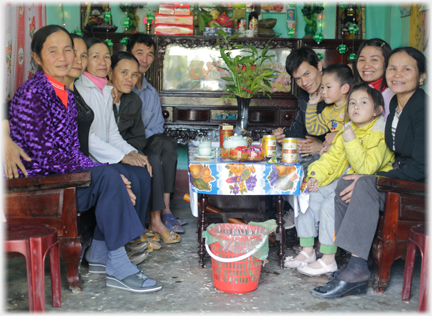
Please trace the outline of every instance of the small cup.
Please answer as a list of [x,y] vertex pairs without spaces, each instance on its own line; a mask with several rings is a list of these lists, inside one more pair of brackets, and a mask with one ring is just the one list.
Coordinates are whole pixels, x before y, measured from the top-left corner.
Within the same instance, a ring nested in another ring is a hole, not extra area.
[[245,35],[248,37],[253,37],[254,31],[253,29],[249,29],[245,31]]
[[201,156],[211,156],[212,154],[212,148],[210,147],[198,147],[198,154]]

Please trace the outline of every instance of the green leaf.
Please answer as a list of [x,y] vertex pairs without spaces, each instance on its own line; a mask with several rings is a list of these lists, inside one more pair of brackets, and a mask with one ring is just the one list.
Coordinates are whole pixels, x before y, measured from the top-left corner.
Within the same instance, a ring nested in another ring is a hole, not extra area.
[[249,179],[250,173],[249,169],[246,169],[242,172],[240,181],[243,181],[247,179],[248,177]]
[[249,44],[248,45],[248,46],[251,50],[253,53],[254,54],[258,55],[258,53],[257,49],[253,46]]
[[245,46],[242,44],[234,44],[233,47],[238,48],[242,48]]
[[[228,41],[238,37],[243,34],[241,33],[236,33],[238,34],[234,34],[227,38]],[[232,20],[234,19],[229,19]]]
[[233,81],[233,78],[231,77],[221,77],[222,80],[229,81]]

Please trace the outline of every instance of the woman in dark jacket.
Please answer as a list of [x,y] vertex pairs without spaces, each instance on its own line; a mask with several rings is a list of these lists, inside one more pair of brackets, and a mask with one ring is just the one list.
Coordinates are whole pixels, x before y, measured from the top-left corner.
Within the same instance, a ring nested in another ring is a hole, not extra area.
[[152,167],[153,177],[152,182],[151,208],[149,229],[153,231],[161,234],[162,240],[166,243],[177,243],[181,241],[180,236],[176,233],[184,233],[183,229],[175,219],[171,219],[172,214],[161,214],[165,210],[164,197],[164,178],[161,157],[146,146],[147,142],[145,133],[145,129],[141,115],[142,107],[142,102],[138,95],[132,91],[138,79],[138,70],[139,64],[134,55],[128,52],[120,51],[115,53],[111,57],[111,69],[108,74],[110,80],[112,84],[118,91],[118,95],[114,103],[113,108],[115,119],[120,134],[125,141],[147,156]]
[[[396,162],[395,168],[387,172],[380,172],[376,175],[397,179],[422,182],[426,182],[425,141],[425,123],[426,117],[425,108],[427,96],[420,87],[426,78],[426,60],[424,54],[411,46],[394,49],[390,55],[386,72],[386,80],[389,87],[395,94],[390,104],[390,112],[386,122],[385,138],[387,146],[395,152]],[[370,274],[367,264],[367,260],[379,219],[379,210],[383,210],[385,193],[377,190],[375,186],[377,176],[373,175],[364,176],[354,175],[343,177],[344,181],[340,181],[335,191],[335,244],[352,254],[347,266],[343,271],[337,271],[335,276],[328,284],[316,288],[311,291],[312,295],[321,298],[333,299],[349,295],[360,295],[366,293]]]

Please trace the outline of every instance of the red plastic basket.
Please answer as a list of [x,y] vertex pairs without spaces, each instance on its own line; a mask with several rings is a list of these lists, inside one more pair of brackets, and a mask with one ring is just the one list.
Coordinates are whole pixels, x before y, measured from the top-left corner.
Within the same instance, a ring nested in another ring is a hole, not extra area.
[[[212,258],[212,267],[214,286],[219,290],[230,293],[245,293],[253,291],[258,287],[262,263],[263,262],[252,255],[255,251],[250,252],[249,254],[241,253],[242,249],[248,246],[252,243],[260,242],[264,233],[267,237],[268,231],[264,228],[259,226],[236,224],[216,224],[206,230],[214,237],[224,240],[235,241],[233,252],[226,250],[217,242],[211,244],[209,250],[206,244],[207,251]],[[236,262],[223,262],[219,260],[233,259],[241,256],[246,256],[246,258]],[[251,231],[255,234],[246,234],[247,231]],[[265,237],[262,244],[268,239]],[[258,244],[257,248],[261,247]]]

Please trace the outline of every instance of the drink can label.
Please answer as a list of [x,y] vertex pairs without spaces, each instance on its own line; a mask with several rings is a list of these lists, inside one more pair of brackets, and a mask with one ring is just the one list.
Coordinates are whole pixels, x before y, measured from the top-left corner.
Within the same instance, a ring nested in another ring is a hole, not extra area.
[[282,144],[282,162],[291,163],[296,163],[297,161],[297,140],[294,138],[284,138]]
[[262,145],[262,149],[264,153],[265,157],[272,157],[276,155],[276,136],[272,135],[264,135],[263,138]]
[[223,144],[225,140],[226,139],[231,136],[233,135],[233,130],[222,130],[221,128],[220,133],[220,147],[224,149]]

